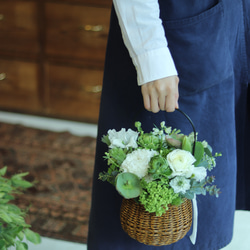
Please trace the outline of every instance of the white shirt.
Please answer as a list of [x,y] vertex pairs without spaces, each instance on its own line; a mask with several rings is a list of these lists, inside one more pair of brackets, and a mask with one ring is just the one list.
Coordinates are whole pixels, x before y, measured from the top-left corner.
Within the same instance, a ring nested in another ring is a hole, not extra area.
[[161,20],[159,16],[160,14],[159,5],[157,0],[113,0],[114,5],[118,18],[124,42],[127,48],[137,71],[137,75],[138,85],[142,85],[142,84],[173,75],[177,75],[177,71],[170,53]]

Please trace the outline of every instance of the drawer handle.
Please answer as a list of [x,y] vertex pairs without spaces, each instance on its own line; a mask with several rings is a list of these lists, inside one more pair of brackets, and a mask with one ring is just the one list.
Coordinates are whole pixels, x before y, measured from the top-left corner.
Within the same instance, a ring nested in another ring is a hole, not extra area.
[[2,81],[6,79],[6,73],[0,73],[0,81]]
[[4,18],[4,15],[2,14],[0,14],[0,20],[1,22]]
[[97,85],[93,86],[88,86],[84,87],[84,91],[88,93],[101,93],[102,91],[102,85]]
[[84,25],[80,26],[80,29],[83,29],[85,31],[95,32],[99,32],[104,30],[104,26],[102,25]]

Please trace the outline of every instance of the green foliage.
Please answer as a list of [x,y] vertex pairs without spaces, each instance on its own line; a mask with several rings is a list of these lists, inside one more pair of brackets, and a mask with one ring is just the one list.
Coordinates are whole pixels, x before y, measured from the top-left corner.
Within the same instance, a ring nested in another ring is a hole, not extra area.
[[111,144],[109,139],[108,135],[103,135],[102,139],[101,140],[101,141],[109,146]]
[[188,151],[192,153],[193,147],[190,140],[188,136],[184,136],[183,138],[182,145],[182,149]]
[[15,246],[17,250],[27,250],[28,246],[26,243],[22,242],[25,236],[27,240],[35,244],[39,244],[41,242],[40,235],[30,230],[30,225],[25,222],[25,218],[26,212],[22,210],[18,207],[10,203],[14,198],[14,194],[21,194],[26,189],[33,186],[33,184],[23,179],[29,173],[23,173],[14,175],[9,179],[4,177],[7,171],[7,167],[3,167],[5,168],[0,169],[0,250],[7,250],[11,246]]
[[196,166],[199,164],[202,159],[204,155],[204,148],[202,144],[202,142],[197,141],[195,144],[195,149],[194,156],[196,160],[195,165]]
[[115,179],[119,172],[119,170],[121,163],[125,160],[127,152],[129,151],[128,149],[116,148],[112,148],[107,152],[105,152],[104,160],[105,159],[106,159],[109,166],[108,171],[104,171],[100,173],[99,174],[99,179],[103,181],[107,181],[113,185],[115,186]]

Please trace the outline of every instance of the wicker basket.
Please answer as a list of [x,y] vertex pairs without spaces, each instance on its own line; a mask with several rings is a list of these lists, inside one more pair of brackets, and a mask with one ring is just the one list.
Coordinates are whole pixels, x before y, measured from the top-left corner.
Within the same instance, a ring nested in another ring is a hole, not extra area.
[[190,229],[192,222],[192,204],[191,200],[186,200],[179,206],[174,206],[170,205],[166,213],[161,216],[155,216],[155,214],[147,212],[142,205],[137,203],[132,199],[123,199],[121,207],[120,215],[121,223],[123,230],[132,238],[136,240],[141,243],[148,245],[158,246],[167,245],[174,243],[183,238]]

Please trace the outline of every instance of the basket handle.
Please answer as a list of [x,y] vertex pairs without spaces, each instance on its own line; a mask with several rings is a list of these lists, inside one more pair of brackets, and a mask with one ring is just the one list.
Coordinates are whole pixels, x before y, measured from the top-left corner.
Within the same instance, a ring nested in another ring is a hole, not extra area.
[[186,117],[187,121],[188,120],[192,127],[194,134],[194,141],[192,153],[194,156],[195,152],[196,138],[196,131],[193,121],[191,119],[185,112],[178,108],[177,110],[176,108],[176,110]]

